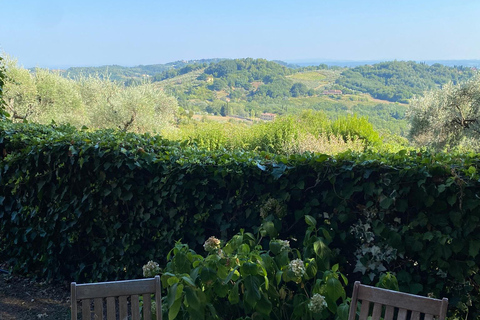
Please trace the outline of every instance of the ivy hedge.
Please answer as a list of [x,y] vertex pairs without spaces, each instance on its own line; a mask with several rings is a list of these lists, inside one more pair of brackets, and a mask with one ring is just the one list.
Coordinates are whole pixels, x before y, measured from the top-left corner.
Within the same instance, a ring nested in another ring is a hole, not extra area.
[[395,272],[402,291],[450,299],[451,312],[479,316],[480,208],[479,156],[475,154],[432,154],[426,151],[380,155],[375,153],[343,154],[335,157],[319,154],[285,156],[262,153],[207,151],[148,135],[102,131],[90,132],[66,126],[0,123],[0,261],[7,262],[17,271],[53,280],[86,281],[139,277],[142,265],[153,258],[161,264],[176,241],[180,240],[199,252],[207,237],[230,238],[242,228],[257,232],[266,213],[273,213],[271,222],[280,233],[279,238],[288,239],[295,247],[295,239],[306,233],[305,215],[312,216],[326,228],[334,263],[339,263],[342,273],[346,274],[350,283],[358,279],[365,283],[375,283],[383,271]]

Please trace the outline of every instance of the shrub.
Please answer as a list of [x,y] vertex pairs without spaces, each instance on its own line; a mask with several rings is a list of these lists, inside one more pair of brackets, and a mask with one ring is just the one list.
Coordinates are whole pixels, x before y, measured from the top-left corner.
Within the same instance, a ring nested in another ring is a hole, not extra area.
[[[347,283],[346,277],[340,273],[338,263],[330,267],[330,252],[328,248],[329,231],[323,228],[317,228],[315,219],[310,216],[304,216],[308,225],[301,248],[292,248],[287,240],[272,239],[266,244],[270,234],[277,233],[271,221],[265,221],[256,236],[242,230],[224,244],[214,237],[205,240],[204,247],[207,257],[200,255],[186,245],[178,242],[167,256],[168,262],[162,273],[162,286],[168,290],[165,302],[165,314],[170,319],[273,319],[325,319],[337,314],[339,319],[345,319],[349,316],[344,287]],[[150,270],[153,262],[143,267]],[[328,235],[326,240],[322,235]]]

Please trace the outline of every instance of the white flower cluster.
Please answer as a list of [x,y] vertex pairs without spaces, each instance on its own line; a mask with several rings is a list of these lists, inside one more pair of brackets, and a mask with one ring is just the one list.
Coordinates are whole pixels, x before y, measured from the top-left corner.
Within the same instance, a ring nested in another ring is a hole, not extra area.
[[209,252],[220,249],[220,240],[213,236],[210,236],[205,242],[203,246],[206,251]]
[[159,264],[153,261],[149,261],[147,264],[142,267],[144,277],[153,277],[159,274],[161,271]]
[[320,313],[326,306],[327,308],[327,304],[325,300],[325,297],[317,293],[315,293],[308,304],[308,306],[309,310],[313,313]]
[[290,249],[290,244],[288,240],[280,240],[276,239],[278,240],[273,240],[277,243],[281,246],[280,252],[281,251],[282,251]]
[[300,278],[304,275],[306,271],[303,261],[299,259],[294,259],[296,260],[292,260],[289,264],[289,267],[296,277]]

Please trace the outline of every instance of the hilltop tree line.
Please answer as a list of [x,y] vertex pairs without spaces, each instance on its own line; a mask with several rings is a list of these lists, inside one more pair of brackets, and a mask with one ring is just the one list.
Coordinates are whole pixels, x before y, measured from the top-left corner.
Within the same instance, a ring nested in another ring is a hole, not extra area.
[[380,63],[373,65],[366,65],[357,67],[343,71],[341,76],[336,81],[337,84],[350,89],[369,94],[374,98],[396,102],[406,103],[416,95],[422,95],[424,91],[440,88],[449,83],[457,84],[472,78],[476,71],[471,68],[459,66],[457,67],[448,67],[437,63],[431,66],[422,63],[418,63],[411,61],[392,61]]

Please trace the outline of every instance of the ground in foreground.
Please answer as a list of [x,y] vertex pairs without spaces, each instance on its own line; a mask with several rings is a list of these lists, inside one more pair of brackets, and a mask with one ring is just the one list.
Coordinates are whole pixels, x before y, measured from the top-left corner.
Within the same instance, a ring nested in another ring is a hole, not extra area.
[[68,284],[50,284],[32,281],[31,279],[20,277],[14,275],[0,274],[0,319],[5,320],[23,320],[46,319],[56,319],[61,320],[70,318],[69,307],[70,309],[69,300],[70,294],[68,288]]

